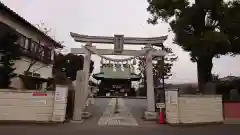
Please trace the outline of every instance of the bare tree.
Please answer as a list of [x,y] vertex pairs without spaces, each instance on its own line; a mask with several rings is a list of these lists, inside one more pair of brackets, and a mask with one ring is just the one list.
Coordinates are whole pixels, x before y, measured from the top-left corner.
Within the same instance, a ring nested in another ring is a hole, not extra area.
[[[36,26],[39,30],[41,30],[45,35],[46,33],[46,35],[51,37],[52,39],[56,40],[55,36],[50,36],[51,34],[50,33],[52,32],[52,28],[48,28],[44,22],[42,20],[39,25],[38,23]],[[39,61],[36,59],[31,59],[28,67],[25,72],[26,74],[30,72],[31,68]],[[51,66],[48,64],[46,64],[42,66],[34,70],[33,69],[33,73],[38,70],[44,67]],[[44,49],[42,49],[39,51],[38,52],[39,55],[43,53],[44,53]],[[65,42],[63,41],[59,41],[59,44],[63,44]],[[56,50],[59,52],[60,52],[62,48]]]

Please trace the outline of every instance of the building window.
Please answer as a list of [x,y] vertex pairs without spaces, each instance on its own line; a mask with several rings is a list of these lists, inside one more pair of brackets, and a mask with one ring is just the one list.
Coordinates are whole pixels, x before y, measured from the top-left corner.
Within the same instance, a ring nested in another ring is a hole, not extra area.
[[50,60],[51,58],[51,50],[49,49],[47,49],[47,59]]
[[29,49],[30,41],[29,37],[28,39],[27,37],[25,41],[25,46],[24,47],[25,49]]
[[23,52],[28,53],[34,54],[37,57],[41,60],[46,61],[48,61],[53,60],[52,55],[52,50],[44,45],[41,45],[39,40],[39,42],[37,42],[32,40],[32,39],[25,36],[20,33],[17,33],[19,38],[18,37],[18,42],[17,40],[16,44],[21,46]]
[[22,36],[20,38],[20,46],[24,48],[25,47],[26,37]]
[[31,52],[34,52],[35,48],[35,43],[36,42],[32,41],[31,46]]
[[44,47],[45,46],[39,45],[39,56],[41,60],[43,59],[44,55]]
[[20,34],[18,34],[18,41],[17,39],[16,44],[21,46],[23,49],[25,47],[26,41],[26,37]]
[[51,50],[49,48],[45,47],[44,50],[45,54],[44,52],[44,56],[45,60],[51,60]]
[[37,42],[33,41],[32,40],[31,47],[31,52],[36,52],[37,54],[38,50],[39,46],[38,48],[39,44]]
[[2,64],[4,55],[0,52],[0,67],[1,65]]
[[35,45],[34,52],[38,53],[39,48],[39,44],[37,42]]

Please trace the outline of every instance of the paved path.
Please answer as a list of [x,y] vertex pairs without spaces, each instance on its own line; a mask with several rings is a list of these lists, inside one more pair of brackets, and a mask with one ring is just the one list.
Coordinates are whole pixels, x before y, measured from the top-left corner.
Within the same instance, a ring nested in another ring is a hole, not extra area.
[[[98,122],[98,125],[101,126],[107,126],[105,125],[112,126],[137,126],[138,124],[136,120],[132,115],[128,108],[127,108],[123,99],[122,98],[116,99],[117,98],[112,98],[109,102],[108,106]],[[115,113],[115,106],[118,99],[118,110],[117,108],[118,113]]]
[[[110,98],[96,98],[95,100],[95,104],[90,106],[89,105],[88,111],[92,113],[92,117],[89,119],[84,121],[83,125],[86,126],[108,126],[106,125],[115,126],[158,126],[155,121],[151,122],[147,122],[142,119],[144,110],[147,108],[147,100],[145,99],[132,99],[120,98],[120,105],[122,109],[122,113],[115,115],[111,115],[110,110],[114,110],[112,104],[114,104],[115,100]],[[119,114],[121,119],[123,120],[119,120]]]

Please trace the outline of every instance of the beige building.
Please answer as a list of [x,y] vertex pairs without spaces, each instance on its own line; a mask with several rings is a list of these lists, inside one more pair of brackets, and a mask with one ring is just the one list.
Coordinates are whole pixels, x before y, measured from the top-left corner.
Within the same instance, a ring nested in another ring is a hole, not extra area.
[[2,3],[0,1],[0,21],[1,25],[7,25],[7,27],[11,27],[19,35],[19,39],[18,43],[21,47],[23,54],[21,57],[21,59],[16,61],[15,66],[16,68],[15,72],[19,75],[23,75],[26,70],[27,70],[31,62],[34,63],[29,72],[30,76],[37,77],[43,79],[47,79],[52,77],[52,69],[54,54],[54,49],[56,48],[60,48],[63,46],[62,45],[44,33],[13,11]]

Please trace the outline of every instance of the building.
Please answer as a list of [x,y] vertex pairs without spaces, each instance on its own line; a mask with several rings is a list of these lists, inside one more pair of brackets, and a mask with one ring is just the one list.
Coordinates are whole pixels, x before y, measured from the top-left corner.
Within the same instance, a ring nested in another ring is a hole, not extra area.
[[131,71],[131,69],[130,65],[126,64],[123,65],[123,69],[120,64],[116,64],[116,66],[114,69],[112,64],[102,64],[102,65],[100,68],[101,72],[93,75],[93,79],[94,78],[97,80],[101,80],[100,84],[99,85],[99,90],[98,95],[103,96],[110,92],[112,96],[113,95],[117,93],[115,92],[118,91],[118,94],[124,95],[127,94],[131,96],[135,91],[132,87],[132,81],[138,81],[140,80],[140,76],[135,74]]
[[10,27],[13,31],[14,30],[19,37],[19,39],[18,43],[21,47],[23,54],[20,60],[15,61],[15,68],[16,68],[15,72],[20,76],[26,74],[24,73],[28,68],[30,63],[34,63],[30,70],[30,72],[26,73],[33,78],[32,79],[36,78],[36,80],[52,78],[52,69],[54,54],[54,49],[56,48],[60,48],[63,46],[62,45],[50,37],[23,18],[2,3],[0,1],[0,26]]

